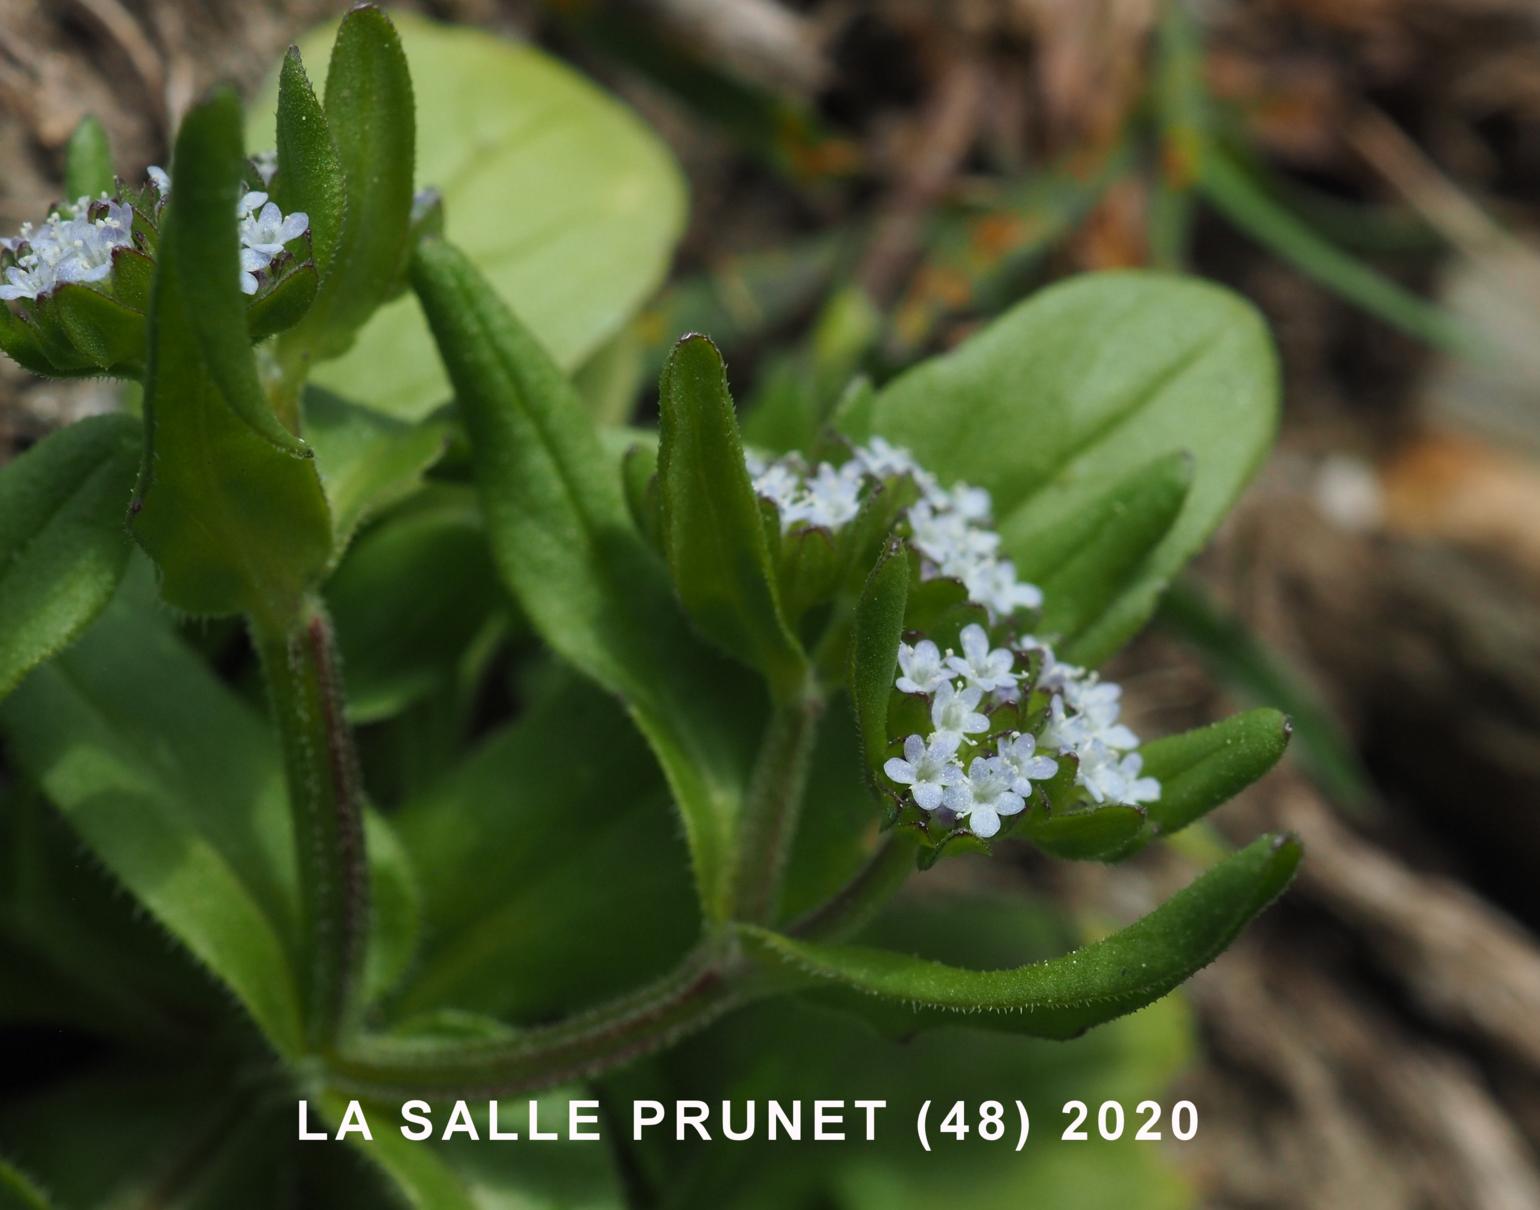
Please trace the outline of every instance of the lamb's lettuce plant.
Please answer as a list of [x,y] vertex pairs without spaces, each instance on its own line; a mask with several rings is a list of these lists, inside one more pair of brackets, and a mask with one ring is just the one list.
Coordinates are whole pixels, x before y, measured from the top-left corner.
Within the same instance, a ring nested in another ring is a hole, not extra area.
[[[219,1142],[251,1123],[248,1151],[206,1174],[208,1191],[276,1169],[263,1157],[287,1145],[295,1096],[335,1124],[350,1101],[541,1095],[583,1079],[622,1091],[642,1060],[757,1002],[817,1004],[907,1036],[944,1023],[1064,1040],[1154,1003],[1219,954],[1292,877],[1300,848],[1284,835],[1258,838],[1131,926],[1037,962],[997,925],[1014,916],[893,907],[902,884],[944,859],[1024,842],[1063,859],[1115,862],[1194,822],[1264,773],[1284,751],[1288,722],[1268,709],[1145,743],[1121,716],[1120,688],[1093,670],[1144,622],[1168,580],[1216,525],[1269,444],[1276,378],[1266,331],[1248,307],[1215,287],[1159,275],[1097,275],[1047,289],[956,349],[880,387],[857,381],[799,448],[745,448],[721,355],[705,335],[680,338],[660,378],[658,431],[606,430],[455,234],[505,223],[415,186],[413,90],[401,39],[379,10],[361,6],[342,20],[321,94],[293,50],[278,77],[274,155],[247,154],[238,99],[218,90],[185,116],[169,165],[141,185],[112,180],[105,145],[89,125],[72,144],[65,203],[5,243],[0,348],[39,375],[109,375],[142,385],[142,405],[58,431],[0,472],[0,720],[18,780],[3,807],[19,870],[58,870],[75,836],[93,857],[74,907],[59,912],[46,875],[19,877],[6,917],[6,964],[106,1034],[165,1039],[193,1019],[232,1073]],[[454,404],[427,414],[411,394],[385,404],[335,370],[403,290],[426,323]],[[414,1205],[465,1207],[499,1181],[382,1131],[366,1149]],[[241,1011],[206,1004],[207,982],[156,945],[130,901],[194,959]],[[244,699],[242,638],[217,619],[239,619],[266,685],[267,722]],[[500,679],[521,704],[511,724],[474,737]],[[118,1177],[89,1168],[75,1200],[96,1205]],[[166,1096],[215,1097],[193,1078]]]

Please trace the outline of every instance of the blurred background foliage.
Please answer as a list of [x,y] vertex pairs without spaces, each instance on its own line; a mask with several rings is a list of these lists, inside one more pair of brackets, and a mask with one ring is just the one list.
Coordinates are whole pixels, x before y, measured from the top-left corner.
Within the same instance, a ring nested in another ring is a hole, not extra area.
[[[1170,731],[1258,701],[1288,709],[1297,727],[1290,763],[1185,844],[1195,865],[1234,834],[1281,826],[1301,832],[1311,853],[1294,894],[1184,996],[1064,1047],[949,1032],[898,1051],[809,1009],[760,1009],[615,1079],[605,1095],[833,1095],[984,1096],[1010,1084],[1048,1112],[1065,1098],[1195,1099],[1204,1123],[1193,1144],[924,1156],[895,1132],[881,1149],[626,1153],[600,1178],[566,1155],[476,1178],[543,1204],[598,1204],[617,1196],[735,1205],[922,1205],[942,1181],[951,1200],[977,1204],[1437,1207],[1526,1210],[1540,1203],[1540,912],[1533,895],[1540,840],[1540,17],[1524,0],[443,0],[391,7],[528,42],[518,74],[466,43],[433,67],[413,62],[424,120],[423,174],[446,187],[451,233],[486,257],[501,287],[578,379],[595,412],[618,427],[652,416],[660,357],[681,330],[706,330],[723,346],[752,438],[775,444],[766,416],[816,425],[857,371],[881,378],[956,341],[1035,286],[1081,269],[1151,265],[1189,270],[1236,287],[1266,311],[1284,354],[1285,420],[1280,447],[1232,521],[1117,668],[1137,716]],[[462,489],[444,482],[364,532],[331,584],[375,798],[423,811],[436,790],[487,799],[540,727],[517,704],[574,694],[560,671],[525,659],[526,629],[499,598]],[[176,115],[214,78],[236,78],[255,96],[286,43],[342,7],[322,0],[11,0],[0,13],[0,226],[9,229],[56,197],[64,142],[85,111],[103,118],[126,176],[163,159]],[[106,1079],[127,1098],[144,1082],[112,1037],[15,1025],[5,1035],[24,1098],[0,1102],[0,1150],[52,1155],[40,1103],[69,1104],[82,1189],[101,1171],[124,1171],[125,1198],[155,1194],[186,1159],[155,1151],[156,1130],[177,1132],[193,1156],[212,1136],[157,1116],[88,1113]],[[1041,864],[1023,850],[1008,863],[952,862],[925,884],[927,920],[944,929],[949,895],[1011,895],[976,957],[1055,948],[1068,930],[1143,911],[1191,874],[1180,852],[1112,869]],[[4,894],[71,940],[82,970],[149,947],[47,811],[7,779]],[[613,987],[572,963],[573,985],[512,988],[478,976],[485,903],[427,879],[460,946],[414,987],[424,1014],[449,1001],[527,1020]],[[162,964],[125,969],[113,1013],[136,1039],[207,1019],[207,986],[161,945]],[[107,387],[29,382],[0,366],[0,459],[65,421],[108,406]],[[442,401],[442,383],[401,376],[415,316],[403,301],[353,359],[397,415],[419,418]],[[29,968],[27,937],[5,932],[7,1022],[74,1005],[70,972]],[[688,905],[665,879],[650,891],[660,927],[636,935],[638,970],[688,932]],[[666,849],[642,798],[593,843],[598,854]],[[592,104],[561,61],[617,97],[661,135],[678,167],[621,110]],[[182,1199],[277,1171],[256,1147]],[[238,634],[214,625],[187,635],[218,666],[237,667]],[[405,597],[381,610],[370,564],[413,568]],[[411,630],[413,660],[382,659],[370,618]],[[174,991],[177,1020],[143,1019],[142,983]],[[291,1105],[280,1097],[243,1129],[285,1138]],[[472,765],[444,768],[461,736],[488,731]],[[587,899],[596,923],[625,907],[600,893]],[[498,1148],[480,1148],[465,1171],[498,1164]]]

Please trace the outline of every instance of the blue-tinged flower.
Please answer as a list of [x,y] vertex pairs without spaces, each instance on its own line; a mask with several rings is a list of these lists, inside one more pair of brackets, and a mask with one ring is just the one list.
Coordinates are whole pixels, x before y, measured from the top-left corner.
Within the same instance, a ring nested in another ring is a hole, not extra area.
[[912,646],[906,643],[899,643],[898,661],[901,672],[895,683],[900,692],[930,695],[950,679],[941,654],[936,644],[930,640],[925,639]]
[[938,689],[932,702],[932,722],[936,735],[956,738],[959,743],[973,735],[987,732],[990,726],[988,718],[977,710],[983,692],[978,688],[966,688],[959,691],[951,681],[945,681]]
[[1025,796],[1030,794],[1032,783],[1050,778],[1058,772],[1058,761],[1037,752],[1036,738],[1028,732],[1001,739],[998,744],[999,758],[1013,774],[1012,790],[1016,793]]
[[892,758],[884,763],[884,772],[892,782],[908,787],[915,804],[930,813],[941,806],[946,789],[962,776],[961,765],[954,759],[959,741],[954,737],[937,734],[927,740],[918,735],[910,735],[905,742],[903,758]]
[[1017,678],[1012,670],[1013,656],[1006,648],[991,648],[989,636],[982,626],[975,623],[965,627],[960,634],[963,651],[961,656],[949,652],[946,660],[948,667],[957,675],[964,677],[969,685],[985,691],[1003,689],[1014,685]]
[[950,784],[945,790],[944,805],[967,823],[969,830],[982,839],[987,839],[999,833],[1002,816],[1010,816],[1020,813],[1025,807],[1024,797],[1014,789],[1014,773],[1006,762],[998,758],[980,756],[974,758],[968,767],[966,775]]

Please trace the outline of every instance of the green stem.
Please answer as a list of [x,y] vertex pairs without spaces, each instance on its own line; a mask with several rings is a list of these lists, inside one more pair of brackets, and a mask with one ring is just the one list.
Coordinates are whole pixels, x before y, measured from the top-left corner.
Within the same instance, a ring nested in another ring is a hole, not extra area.
[[262,661],[285,764],[301,890],[302,950],[310,965],[305,973],[308,1042],[317,1050],[328,1051],[347,1022],[362,963],[369,904],[358,765],[351,732],[345,720],[340,672],[329,618],[319,600],[308,600],[288,628],[266,627],[254,620],[252,630]]
[[822,699],[810,684],[784,704],[776,706],[758,753],[738,825],[732,886],[736,921],[771,924],[777,916],[784,877],[804,798],[811,755],[823,706]]
[[898,891],[915,869],[916,839],[908,832],[893,831],[889,833],[856,876],[829,900],[797,921],[789,930],[794,935],[810,939],[833,941],[843,940],[860,931]]
[[523,1031],[510,1038],[467,1042],[380,1037],[358,1039],[327,1065],[333,1091],[377,1098],[508,1096],[594,1076],[664,1048],[768,989],[747,972],[737,969],[727,947],[710,938],[659,982],[567,1020]]

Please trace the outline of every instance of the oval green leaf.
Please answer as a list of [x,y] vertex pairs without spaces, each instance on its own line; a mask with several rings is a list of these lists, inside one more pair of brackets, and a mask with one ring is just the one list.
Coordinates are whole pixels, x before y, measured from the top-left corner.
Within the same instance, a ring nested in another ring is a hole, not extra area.
[[[616,333],[663,278],[684,222],[684,182],[664,145],[631,113],[568,68],[529,46],[399,13],[393,15],[414,83],[417,106],[417,182],[441,190],[451,234],[562,367],[572,369]],[[399,299],[379,311],[346,355],[319,368],[314,380],[398,416],[420,418],[449,397],[449,384],[433,356],[428,331],[411,299]],[[252,146],[273,146],[275,83],[253,107]],[[325,26],[300,39],[301,52],[311,65],[325,62],[335,26]]]
[[955,351],[921,364],[886,387],[865,411],[847,415],[843,423],[856,438],[876,432],[913,449],[943,480],[967,480],[990,489],[1007,552],[1027,562],[1029,540],[1082,515],[1115,482],[1159,456],[1186,449],[1195,458],[1192,484],[1176,520],[1118,596],[1094,618],[1077,619],[1075,654],[1082,662],[1098,663],[1146,620],[1167,580],[1204,542],[1261,460],[1277,426],[1277,370],[1273,346],[1259,315],[1239,297],[1207,283],[1153,273],[1121,272],[1085,276],[1050,287],[1009,311]]

